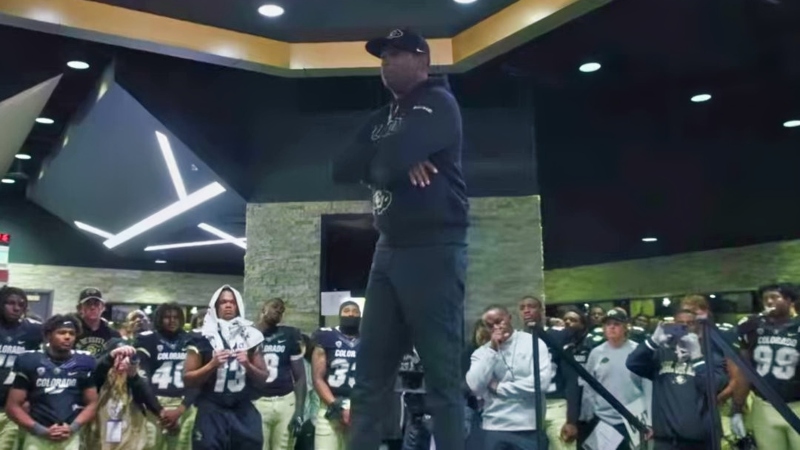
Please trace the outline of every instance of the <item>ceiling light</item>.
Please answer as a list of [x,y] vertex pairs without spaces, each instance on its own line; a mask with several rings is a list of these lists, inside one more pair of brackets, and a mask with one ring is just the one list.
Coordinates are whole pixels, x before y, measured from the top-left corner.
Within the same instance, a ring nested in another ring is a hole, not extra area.
[[75,60],[76,61],[71,61],[67,63],[67,67],[77,70],[84,70],[89,68],[90,66],[89,64],[83,61],[79,61]]
[[667,307],[671,304],[671,300],[669,298],[665,297],[662,301],[662,305],[665,307]]
[[468,4],[473,3],[478,0],[453,0],[457,3],[462,4]]
[[644,237],[646,238],[642,238],[642,242],[650,243],[657,242],[658,240],[657,238],[653,237]]
[[155,133],[169,172],[171,178],[179,199],[183,199],[187,197],[187,193],[170,144],[168,138],[163,134],[157,131]]
[[581,65],[579,68],[580,71],[585,73],[589,73],[594,72],[600,69],[601,68],[601,64],[596,62],[591,62]]
[[284,9],[277,5],[271,4],[267,4],[259,7],[258,11],[261,15],[272,18],[280,16],[284,14]]
[[75,226],[84,231],[97,235],[106,239],[110,239],[114,236],[113,234],[99,229],[97,228],[78,221],[74,221]]
[[716,296],[715,294],[711,294],[709,297],[713,299],[717,297]]
[[215,182],[208,185],[159,211],[126,229],[104,242],[104,244],[107,248],[112,249],[121,244],[165,222],[227,191],[221,184]]
[[155,263],[158,264],[166,264],[167,262],[167,261],[162,259],[159,259],[155,260]]
[[786,122],[784,122],[783,126],[787,128],[792,128],[800,126],[800,120],[790,120]]
[[15,182],[15,180],[10,178],[2,178],[1,180],[0,178],[0,182],[4,184],[14,184]]
[[197,247],[214,245],[225,244],[229,244],[228,240],[221,239],[217,240],[202,241],[181,243],[168,244],[149,246],[144,249],[144,251],[156,251],[183,248]]
[[32,158],[31,155],[22,153],[19,153],[15,155],[15,158],[22,160],[29,160]]
[[713,97],[709,94],[707,94],[703,93],[705,94],[698,94],[691,97],[691,101],[696,103],[705,102],[711,99]]
[[241,240],[236,238],[233,236],[205,223],[202,223],[198,225],[199,228],[225,240],[230,243],[238,246],[244,249],[248,248],[247,247],[246,243]]
[[38,117],[40,118],[36,118],[35,121],[36,123],[43,124],[47,125],[54,124],[54,120],[49,118],[43,117]]

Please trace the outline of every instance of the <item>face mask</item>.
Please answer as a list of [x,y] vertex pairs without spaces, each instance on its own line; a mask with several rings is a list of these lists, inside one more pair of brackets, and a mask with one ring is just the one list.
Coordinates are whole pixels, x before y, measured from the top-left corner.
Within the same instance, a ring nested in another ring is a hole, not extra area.
[[343,333],[348,334],[356,334],[359,332],[360,322],[361,317],[340,317],[340,328]]

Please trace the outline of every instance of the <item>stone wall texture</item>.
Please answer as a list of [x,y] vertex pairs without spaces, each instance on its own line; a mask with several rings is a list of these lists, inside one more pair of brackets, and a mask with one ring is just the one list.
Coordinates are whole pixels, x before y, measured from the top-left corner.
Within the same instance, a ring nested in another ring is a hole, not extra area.
[[53,314],[74,312],[80,291],[87,287],[95,287],[101,290],[108,301],[136,303],[141,302],[153,303],[174,302],[190,305],[206,306],[215,290],[224,284],[228,284],[237,289],[242,290],[243,280],[242,276],[187,273],[102,269],[62,266],[19,264],[11,263],[9,285],[32,290],[53,290]]
[[755,290],[760,285],[777,282],[800,282],[800,240],[791,240],[750,246],[680,254],[668,256],[547,271],[545,279],[547,298],[552,303],[567,303],[579,301],[671,296],[696,292],[702,293]]
[[[245,298],[253,305],[246,308],[253,314],[263,301],[274,296],[283,297],[287,302],[289,311],[285,321],[308,332],[318,325],[319,303],[321,216],[325,214],[367,213],[371,211],[369,202],[317,202],[248,204],[247,221],[248,250],[245,259]],[[519,297],[528,293],[543,294],[543,265],[540,206],[539,196],[471,198],[471,217],[472,225],[469,236],[469,265],[467,282],[466,319],[471,322],[488,304],[498,303],[513,305]]]

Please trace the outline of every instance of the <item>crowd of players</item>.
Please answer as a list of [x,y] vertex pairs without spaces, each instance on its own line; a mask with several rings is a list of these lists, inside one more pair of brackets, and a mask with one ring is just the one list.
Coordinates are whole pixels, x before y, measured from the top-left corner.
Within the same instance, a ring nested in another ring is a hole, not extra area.
[[[142,313],[130,314],[121,334],[101,318],[106,303],[98,289],[87,289],[80,293],[77,315],[57,315],[40,322],[29,317],[25,292],[8,286],[0,289],[0,373],[3,410],[0,414],[0,450],[77,449],[291,449],[344,450],[350,419],[349,397],[355,381],[361,311],[357,302],[342,303],[338,327],[319,329],[310,337],[282,323],[286,306],[280,298],[266,301],[255,324],[245,320],[242,296],[228,285],[213,294],[207,311],[186,324],[183,308],[176,304],[159,305],[151,320]],[[719,426],[724,448],[734,448],[748,435],[761,448],[780,450],[800,449],[800,437],[777,412],[769,395],[754,390],[732,361],[715,354],[713,367],[703,368],[700,321],[712,320],[706,298],[697,295],[684,298],[669,322],[630,324],[625,310],[592,308],[588,314],[577,308],[564,308],[545,330],[550,347],[543,347],[542,389],[546,394],[545,432],[549,449],[578,449],[598,424],[605,422],[624,437],[619,449],[631,448],[635,440],[614,408],[597,396],[561,358],[571,357],[588,370],[614,397],[627,405],[640,396],[651,402],[652,428],[646,436],[659,449],[709,449],[710,428]],[[486,434],[510,429],[513,433],[536,432],[534,416],[502,402],[531,402],[530,389],[503,388],[505,370],[521,386],[533,386],[530,358],[522,363],[497,359],[512,345],[532,346],[523,331],[513,331],[511,315],[504,306],[493,306],[475,324],[474,333],[464,352],[467,448],[485,448]],[[799,345],[800,323],[793,307],[799,296],[792,285],[773,285],[758,291],[765,310],[734,325],[715,324],[724,337],[796,413],[800,411]],[[424,370],[411,350],[401,365],[397,391],[404,392],[404,450],[429,449],[432,418],[424,406]],[[546,322],[541,300],[527,296],[518,302],[519,319],[525,324]],[[706,417],[705,380],[713,378],[721,419]],[[488,378],[481,389],[476,387],[476,362],[482,358]],[[376,427],[387,420],[396,405],[387,405],[387,417],[376,418]],[[526,414],[514,425],[514,414]],[[643,379],[653,383],[644,389]]]

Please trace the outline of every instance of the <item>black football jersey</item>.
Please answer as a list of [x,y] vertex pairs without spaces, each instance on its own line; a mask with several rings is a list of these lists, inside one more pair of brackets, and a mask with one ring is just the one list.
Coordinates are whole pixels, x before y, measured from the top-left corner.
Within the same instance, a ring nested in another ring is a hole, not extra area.
[[82,321],[83,332],[77,337],[75,349],[85,351],[96,357],[104,351],[107,343],[112,339],[121,337],[119,332],[111,328],[106,320],[101,320],[99,328],[95,330],[90,329],[86,323]]
[[5,405],[8,393],[14,380],[13,368],[16,360],[19,356],[27,351],[32,351],[40,349],[42,341],[42,326],[40,323],[26,319],[21,321],[16,327],[10,328],[0,327],[0,380],[2,380],[2,387],[0,387],[0,405]]
[[[555,372],[550,385],[546,394],[546,398],[557,399],[564,399],[565,380],[561,361],[555,354],[551,352],[551,363]],[[564,328],[557,328],[549,327],[545,332],[554,346],[563,349],[569,342],[571,335],[571,331]]]
[[190,336],[183,332],[178,333],[173,340],[167,339],[159,333],[154,331],[145,331],[136,336],[135,345],[140,361],[140,367],[148,381],[155,395],[166,397],[184,397],[183,373],[184,363],[186,359],[186,348],[189,343]]
[[300,360],[304,356],[300,348],[301,334],[297,328],[286,326],[279,326],[275,329],[265,331],[262,350],[268,371],[267,385],[260,390],[260,394],[267,397],[285,396],[294,391],[294,382],[291,365],[293,360]]
[[360,342],[359,338],[351,339],[340,332],[338,328],[323,328],[314,333],[312,338],[316,345],[325,351],[327,364],[326,381],[332,393],[336,397],[349,398],[355,382],[356,358]]
[[757,372],[787,403],[800,400],[800,375],[798,371],[800,367],[800,318],[793,318],[785,322],[777,324],[762,316],[754,316],[741,321],[738,327],[739,331],[740,345],[749,351],[752,362]]
[[86,352],[73,351],[71,358],[63,362],[55,362],[43,351],[22,353],[17,359],[14,366],[14,377],[13,388],[27,390],[27,397],[30,407],[30,414],[33,419],[46,427],[56,424],[70,424],[84,407],[83,390],[94,387],[93,374],[95,367],[95,359]]
[[[244,401],[251,401],[257,395],[248,382],[245,368],[241,366],[232,355],[226,364],[220,365],[215,374],[211,375],[201,388],[197,399],[205,399],[227,408],[231,408]],[[196,352],[201,356],[202,364],[207,364],[213,357],[214,349],[208,339],[200,334],[192,336],[186,348],[187,352]]]

